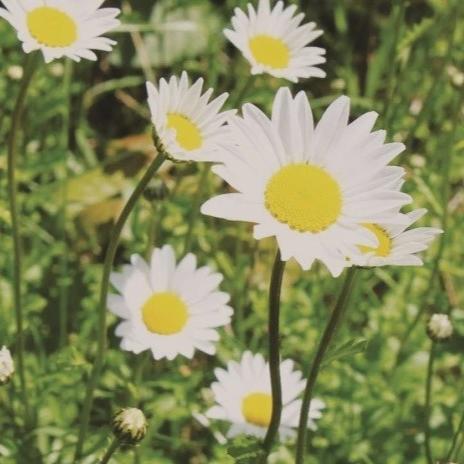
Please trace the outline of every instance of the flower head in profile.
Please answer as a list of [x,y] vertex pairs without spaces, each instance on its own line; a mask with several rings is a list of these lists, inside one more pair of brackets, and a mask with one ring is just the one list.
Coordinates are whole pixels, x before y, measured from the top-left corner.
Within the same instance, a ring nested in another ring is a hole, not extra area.
[[323,33],[316,29],[316,24],[312,22],[301,25],[304,18],[304,13],[295,14],[297,8],[295,4],[284,8],[284,1],[278,1],[272,10],[269,0],[259,0],[257,11],[252,5],[248,3],[248,15],[239,8],[235,8],[235,14],[232,20],[233,29],[226,29],[224,32],[227,38],[241,51],[252,67],[251,72],[255,74],[267,73],[273,76],[297,82],[299,78],[320,77],[325,77],[326,73],[316,66],[325,62],[325,50],[319,47],[307,46]]
[[118,8],[100,8],[104,0],[81,0],[77,1],[63,0],[2,0],[4,8],[0,8],[0,16],[7,20],[16,30],[25,52],[29,53],[36,50],[42,51],[46,63],[58,58],[67,57],[75,61],[80,61],[81,59],[96,60],[97,57],[93,50],[111,51],[115,41],[100,36],[119,25],[120,20],[116,19],[120,12]]
[[229,324],[233,310],[228,306],[229,294],[219,291],[218,286],[222,280],[222,274],[214,273],[208,266],[197,268],[194,254],[188,254],[177,264],[172,247],[166,245],[162,248],[154,250],[149,264],[138,255],[132,255],[131,264],[124,266],[121,273],[115,272],[111,274],[111,282],[120,295],[113,294],[108,297],[108,309],[123,320],[116,328],[116,335],[122,338],[121,349],[137,353],[150,349],[156,360],[164,358],[171,360],[180,354],[189,358],[193,356],[195,349],[211,354],[215,354],[215,343],[219,338],[216,328]]
[[135,445],[141,441],[142,441],[146,434],[148,425],[147,420],[143,412],[137,408],[125,408],[116,413],[113,418],[113,432],[115,435],[122,443],[130,445]]
[[364,227],[374,233],[379,243],[375,246],[359,246],[359,254],[350,258],[354,263],[361,266],[374,266],[397,265],[403,266],[414,265],[423,265],[422,259],[417,254],[427,249],[432,240],[443,231],[440,229],[429,227],[420,227],[408,229],[428,211],[425,209],[418,209],[404,215],[407,219],[407,224],[369,223],[363,223]]
[[0,351],[0,385],[8,383],[15,371],[14,367],[14,363],[9,350],[5,346],[4,345]]
[[427,333],[431,339],[438,342],[442,342],[448,340],[452,336],[453,332],[453,327],[450,319],[447,314],[441,314],[437,313],[432,315],[427,325]]
[[309,269],[316,258],[322,261],[334,276],[339,275],[348,264],[346,257],[358,252],[358,245],[374,247],[378,245],[376,235],[361,225],[362,223],[407,222],[407,218],[391,210],[410,202],[410,197],[398,191],[398,181],[405,175],[402,168],[387,165],[405,147],[399,143],[384,144],[385,131],[371,132],[377,116],[374,112],[367,113],[348,124],[349,102],[348,97],[340,97],[331,104],[315,127],[310,106],[305,94],[301,92],[294,98],[287,88],[278,90],[270,119],[255,106],[248,104],[243,107],[243,117],[232,116],[229,121],[231,134],[237,145],[228,149],[229,155],[224,157],[223,164],[214,166],[212,170],[237,191],[212,198],[202,206],[202,213],[230,220],[239,220],[255,223],[254,235],[257,240],[275,235],[284,261],[294,257],[303,269]]
[[147,81],[148,100],[152,121],[167,152],[177,161],[218,161],[227,130],[225,123],[230,111],[220,112],[229,94],[225,93],[210,101],[214,89],[208,90],[202,94],[203,78],[198,79],[194,84],[190,86],[187,73],[183,72],[180,78],[173,76],[168,81],[161,79],[158,87]]
[[[265,436],[272,414],[272,402],[269,366],[260,354],[256,354],[246,351],[239,362],[230,361],[226,369],[215,369],[217,381],[211,385],[217,404],[207,411],[206,416],[210,418],[227,421],[232,424],[227,436],[232,437],[242,434],[253,435],[261,438]],[[294,436],[294,430],[298,425],[300,411],[302,402],[298,397],[304,389],[305,382],[300,371],[294,369],[294,363],[290,360],[285,360],[280,365],[282,384],[282,394],[283,404],[282,417],[279,432],[282,438]],[[320,399],[312,399],[308,420],[308,428],[316,429],[315,420],[322,416],[322,409],[326,406]]]

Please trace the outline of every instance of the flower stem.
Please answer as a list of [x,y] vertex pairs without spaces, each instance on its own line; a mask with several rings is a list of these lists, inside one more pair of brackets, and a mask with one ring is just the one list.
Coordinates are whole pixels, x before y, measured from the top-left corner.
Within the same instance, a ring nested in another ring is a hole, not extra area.
[[67,242],[66,226],[67,222],[68,194],[68,163],[69,141],[70,118],[71,108],[71,89],[73,70],[73,62],[68,58],[65,63],[65,67],[63,83],[64,102],[61,145],[63,152],[63,169],[64,171],[62,183],[62,201],[60,207],[60,219],[61,241],[63,245],[63,252],[60,258],[59,302],[59,347],[65,346],[67,337],[68,313],[69,252]]
[[8,143],[7,166],[8,190],[8,196],[11,221],[13,244],[13,255],[14,259],[13,268],[13,298],[16,320],[17,367],[20,383],[22,402],[24,408],[26,425],[29,420],[29,404],[25,377],[24,356],[25,347],[23,321],[22,292],[22,256],[21,235],[19,219],[18,192],[16,174],[18,136],[21,126],[21,121],[28,91],[37,63],[35,53],[31,55],[26,55],[22,79],[12,118],[12,124]]
[[283,276],[286,262],[281,259],[280,249],[278,250],[275,259],[272,271],[269,294],[268,340],[269,342],[268,346],[272,399],[272,414],[270,423],[263,443],[264,453],[262,462],[265,463],[277,435],[281,420],[282,406],[282,392],[280,370],[280,340],[279,329],[280,307],[280,299]]
[[358,273],[359,269],[351,266],[348,270],[341,290],[336,303],[318,346],[316,354],[309,367],[310,369],[305,388],[299,422],[295,464],[303,464],[306,447],[307,429],[308,416],[313,392],[322,362],[334,335],[346,309],[354,286],[356,276]]
[[81,415],[79,434],[76,449],[75,458],[75,462],[78,462],[82,455],[84,442],[88,427],[93,400],[94,391],[98,382],[102,370],[107,341],[106,326],[107,296],[109,288],[109,280],[112,267],[122,230],[131,212],[151,179],[161,166],[168,156],[157,135],[155,133],[155,145],[158,151],[157,157],[153,160],[125,205],[118,219],[114,225],[111,233],[110,240],[105,256],[98,309],[99,313],[98,334],[98,345],[96,358],[88,381],[85,400]]
[[114,438],[114,439],[110,445],[102,459],[101,458],[100,464],[107,464],[114,453],[116,452],[120,445],[120,441],[118,438]]
[[[464,430],[464,413],[463,411],[459,424],[453,437],[452,443],[449,452],[448,451],[446,462],[451,461],[453,457],[453,453],[456,451],[459,436]],[[456,461],[458,457],[456,453],[455,459]]]
[[433,368],[435,359],[436,349],[436,343],[432,341],[429,358],[428,364],[426,381],[425,390],[425,429],[424,431],[425,435],[424,444],[425,452],[428,464],[432,464],[434,463],[432,455],[431,444],[430,418],[431,414],[431,402],[432,390]]
[[206,186],[208,173],[209,173],[209,168],[206,164],[202,164],[200,167],[201,172],[199,178],[197,189],[194,197],[192,203],[191,209],[191,213],[189,219],[188,229],[185,237],[183,251],[184,256],[189,251],[192,244],[193,232],[196,221],[199,213],[199,209],[201,198]]

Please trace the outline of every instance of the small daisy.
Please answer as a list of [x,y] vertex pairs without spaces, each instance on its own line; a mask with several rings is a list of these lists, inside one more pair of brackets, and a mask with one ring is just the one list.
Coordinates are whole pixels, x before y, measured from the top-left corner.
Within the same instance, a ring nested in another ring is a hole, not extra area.
[[256,11],[252,5],[248,3],[248,17],[240,8],[235,8],[235,15],[232,19],[233,30],[228,29],[224,30],[226,37],[241,51],[252,67],[251,72],[255,74],[267,73],[279,78],[284,78],[293,82],[297,82],[299,78],[320,77],[325,77],[326,73],[316,66],[325,62],[325,49],[318,47],[307,46],[324,32],[315,29],[317,25],[313,22],[301,25],[305,15],[301,13],[294,16],[297,6],[292,4],[285,9],[283,1],[278,1],[272,11],[269,0],[260,0]]
[[[269,367],[260,354],[254,354],[246,350],[239,363],[232,361],[228,362],[227,370],[221,369],[216,369],[215,374],[218,381],[211,385],[217,404],[207,411],[206,416],[212,419],[224,420],[233,423],[227,435],[231,437],[242,434],[254,435],[260,438],[264,437],[270,422],[272,414],[272,400]],[[286,360],[281,363],[280,368],[282,380],[282,393],[283,407],[279,435],[284,439],[294,435],[294,428],[298,427],[299,417],[302,401],[297,398],[304,389],[305,382],[300,371],[294,370],[294,363],[290,360]],[[312,399],[308,420],[308,428],[316,430],[315,420],[320,418],[325,405],[320,399]]]
[[362,225],[376,235],[378,241],[378,245],[374,247],[366,246],[359,246],[360,253],[350,258],[354,263],[361,266],[410,265],[422,265],[423,262],[417,253],[426,250],[431,241],[439,234],[443,232],[442,230],[430,227],[422,227],[406,230],[410,226],[420,219],[427,211],[426,209],[418,209],[405,215],[408,220],[407,224],[369,223],[365,223]]
[[223,277],[218,273],[213,273],[209,267],[196,268],[196,257],[192,254],[187,254],[177,265],[172,247],[167,245],[160,249],[155,249],[149,265],[138,255],[131,256],[131,265],[124,266],[121,273],[111,273],[111,282],[120,294],[113,294],[108,296],[108,306],[110,311],[125,320],[116,327],[116,335],[122,338],[121,349],[137,353],[150,349],[155,359],[167,358],[172,361],[179,353],[191,359],[196,349],[212,354],[216,353],[214,344],[219,338],[216,328],[229,324],[233,311],[228,305],[229,295],[217,289]]
[[366,113],[348,125],[349,99],[341,96],[330,105],[315,128],[309,103],[303,91],[293,98],[289,90],[285,88],[278,91],[274,104],[271,120],[255,106],[248,104],[243,107],[243,118],[232,116],[229,121],[231,137],[236,141],[236,146],[229,147],[222,165],[213,166],[213,171],[232,186],[237,192],[218,196],[207,201],[201,208],[204,214],[231,220],[238,220],[256,223],[253,236],[257,239],[276,236],[283,261],[294,257],[304,269],[309,269],[315,259],[321,260],[335,277],[349,264],[345,257],[357,252],[358,245],[377,246],[378,242],[374,233],[359,223],[407,222],[407,218],[391,211],[409,202],[411,197],[398,191],[397,186],[404,174],[403,168],[386,165],[405,148],[401,143],[384,144],[385,131],[371,132],[377,116],[375,112]]
[[7,383],[11,378],[15,371],[14,367],[14,363],[9,350],[8,350],[4,345],[0,351],[0,385]]
[[225,124],[227,118],[231,113],[230,111],[220,112],[228,96],[226,92],[209,102],[214,89],[208,90],[202,94],[203,78],[199,79],[190,87],[187,73],[183,72],[180,79],[174,76],[170,78],[169,82],[162,78],[157,89],[152,83],[147,82],[148,100],[151,113],[152,121],[168,153],[175,159],[181,161],[216,161],[227,130]]
[[91,50],[111,51],[113,46],[116,42],[100,35],[118,26],[120,21],[116,19],[120,12],[118,8],[99,8],[104,0],[1,0],[5,8],[0,8],[0,16],[7,20],[16,30],[25,52],[29,53],[36,50],[41,50],[46,62],[66,56],[75,61],[80,61],[81,59],[96,60],[98,56]]

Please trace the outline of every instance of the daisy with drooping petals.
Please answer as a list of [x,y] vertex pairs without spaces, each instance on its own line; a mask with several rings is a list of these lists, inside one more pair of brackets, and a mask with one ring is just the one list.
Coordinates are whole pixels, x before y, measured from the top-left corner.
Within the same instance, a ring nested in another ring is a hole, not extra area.
[[218,290],[218,286],[222,279],[222,274],[214,273],[208,266],[197,268],[195,256],[189,252],[177,265],[172,247],[167,245],[160,249],[155,249],[149,265],[138,254],[131,257],[131,265],[124,266],[121,273],[111,273],[111,282],[120,294],[113,294],[108,296],[108,306],[110,311],[125,320],[116,327],[116,335],[122,338],[121,349],[137,353],[150,349],[155,359],[165,358],[172,360],[179,354],[192,358],[195,348],[211,355],[215,353],[215,343],[219,338],[216,328],[229,324],[233,311],[228,305],[229,295]]
[[[233,424],[227,435],[231,437],[242,434],[254,435],[260,438],[264,437],[270,422],[272,414],[272,400],[269,367],[261,355],[246,351],[239,363],[232,361],[228,363],[227,370],[221,369],[216,369],[215,374],[218,381],[213,383],[211,387],[217,404],[207,411],[206,416],[212,419],[228,421]],[[302,400],[296,398],[304,391],[305,382],[300,371],[294,370],[294,363],[290,360],[285,360],[280,365],[282,381],[282,394],[283,408],[279,433],[282,439],[294,435],[294,430],[298,425]],[[311,401],[311,409],[308,418],[308,428],[316,429],[315,420],[322,416],[321,410],[326,406],[321,400],[315,399]]]
[[417,253],[426,250],[431,241],[439,234],[443,232],[442,230],[430,227],[422,227],[406,230],[410,226],[420,219],[427,211],[426,209],[419,209],[406,214],[409,223],[405,224],[394,224],[364,223],[363,226],[375,234],[378,240],[378,244],[376,247],[364,246],[359,247],[359,254],[351,257],[352,262],[360,266],[411,265],[422,265],[423,263]]
[[231,111],[219,112],[228,97],[226,92],[209,102],[214,89],[208,90],[202,95],[203,79],[199,79],[190,87],[187,72],[183,71],[180,79],[172,75],[169,81],[161,78],[158,89],[151,83],[147,81],[148,101],[151,113],[152,121],[168,153],[175,159],[181,161],[217,161],[221,146],[224,142],[224,137],[227,132],[225,122]]
[[318,47],[307,46],[323,33],[315,29],[317,25],[313,22],[301,25],[305,15],[301,13],[294,16],[297,6],[292,4],[285,9],[283,1],[278,1],[272,10],[269,0],[260,0],[256,11],[252,5],[248,3],[248,15],[238,8],[235,9],[235,15],[232,19],[233,30],[228,29],[224,30],[226,37],[241,51],[252,67],[252,74],[266,73],[295,82],[300,78],[319,77],[325,77],[326,73],[316,66],[325,62],[325,49]]
[[335,277],[348,265],[346,257],[358,252],[358,245],[377,246],[377,237],[359,223],[407,222],[407,218],[392,211],[411,201],[409,196],[397,190],[398,181],[404,174],[404,169],[386,165],[405,148],[401,143],[384,144],[385,131],[371,132],[377,116],[375,112],[366,113],[348,125],[349,99],[341,96],[330,105],[315,128],[309,102],[302,91],[294,99],[288,89],[283,88],[278,91],[274,104],[271,120],[255,106],[248,104],[243,107],[243,117],[233,116],[229,121],[231,136],[236,140],[236,146],[229,148],[229,154],[224,156],[224,164],[213,167],[213,171],[232,186],[237,192],[218,196],[207,201],[202,207],[202,213],[230,220],[241,220],[255,223],[254,234],[255,239],[276,236],[283,261],[294,257],[304,269],[309,269],[315,259],[321,260]]
[[121,11],[116,8],[100,8],[104,0],[2,0],[5,8],[0,8],[0,16],[7,20],[16,30],[25,52],[29,53],[36,50],[41,50],[47,63],[65,56],[77,62],[82,58],[96,61],[97,57],[93,50],[111,51],[116,41],[99,36],[118,26],[120,21],[116,18]]

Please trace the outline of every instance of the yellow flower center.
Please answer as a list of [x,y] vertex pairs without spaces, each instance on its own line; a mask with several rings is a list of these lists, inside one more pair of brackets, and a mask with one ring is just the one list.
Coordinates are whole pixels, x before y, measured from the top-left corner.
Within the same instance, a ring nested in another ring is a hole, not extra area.
[[76,21],[66,13],[52,7],[45,6],[32,9],[27,16],[27,24],[30,34],[41,44],[50,47],[66,47],[72,45],[78,38]]
[[200,130],[189,118],[184,115],[177,113],[169,113],[167,116],[167,127],[176,131],[176,138],[179,145],[186,150],[194,150],[198,149],[202,146],[203,140]]
[[323,169],[315,165],[299,163],[287,165],[274,174],[267,184],[265,192],[265,204],[270,213],[279,221],[298,231],[316,233],[320,232],[336,222],[341,212],[342,206],[342,194],[338,182],[328,173]]
[[249,394],[242,399],[242,413],[248,423],[266,428],[268,426],[271,420],[272,412],[272,397],[270,394],[258,392],[254,392]]
[[269,35],[262,34],[251,38],[249,44],[251,52],[257,62],[275,69],[281,69],[288,66],[290,59],[290,52],[288,47],[282,39],[273,37]]
[[391,239],[385,230],[376,224],[364,223],[363,226],[369,230],[374,233],[379,243],[377,248],[367,246],[359,245],[360,251],[365,254],[373,252],[376,256],[381,257],[386,257],[390,255],[391,249]]
[[176,294],[169,292],[160,292],[152,295],[144,304],[142,308],[142,318],[147,328],[150,332],[162,335],[169,335],[177,333],[181,331],[185,325],[188,319],[188,311],[185,304]]

